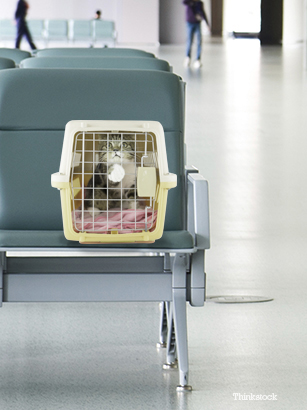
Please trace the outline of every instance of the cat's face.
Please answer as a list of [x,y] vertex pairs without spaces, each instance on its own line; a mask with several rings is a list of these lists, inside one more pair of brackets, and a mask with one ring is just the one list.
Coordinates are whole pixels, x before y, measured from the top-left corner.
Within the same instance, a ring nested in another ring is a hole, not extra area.
[[100,136],[98,147],[98,150],[102,152],[99,153],[99,161],[106,163],[117,163],[130,162],[135,160],[135,141],[133,137],[128,135],[114,134],[109,134],[108,138],[105,134]]

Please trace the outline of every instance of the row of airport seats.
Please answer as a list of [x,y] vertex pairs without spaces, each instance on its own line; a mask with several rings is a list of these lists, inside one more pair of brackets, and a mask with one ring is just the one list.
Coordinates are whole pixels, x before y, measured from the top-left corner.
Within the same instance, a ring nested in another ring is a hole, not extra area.
[[[26,21],[34,41],[38,41],[42,40],[47,43],[51,41],[86,41],[92,44],[97,43],[110,46],[115,46],[117,37],[117,33],[115,29],[115,24],[113,21],[103,20],[50,20],[38,20],[30,19]],[[14,40],[16,36],[16,26],[12,20],[6,19],[0,19],[0,41]]]
[[[160,302],[159,347],[166,347],[166,362],[163,369],[179,368],[179,380],[178,391],[190,391],[186,307],[187,302],[192,306],[203,306],[205,299],[205,275],[204,270],[205,252],[210,246],[208,195],[208,183],[194,167],[185,165],[185,85],[182,79],[165,66],[150,66],[150,62],[160,61],[154,55],[141,50],[125,49],[101,49],[95,52],[91,49],[49,49],[38,51],[36,55],[19,61],[20,69],[1,69],[0,77],[0,303],[29,302],[145,302]],[[164,129],[169,171],[177,175],[177,187],[169,191],[163,236],[153,243],[103,244],[84,244],[64,239],[60,195],[50,184],[50,176],[59,169],[65,125],[72,120],[159,121]],[[93,69],[83,65],[86,59],[93,65],[95,59],[116,59],[123,62],[121,68],[107,67]],[[31,65],[34,61],[43,63],[35,68]],[[125,68],[125,60],[130,61]],[[63,66],[58,62],[63,59]]]
[[100,68],[112,68],[117,69],[121,68],[132,69],[156,69],[166,71],[172,71],[172,68],[167,61],[155,58],[154,54],[142,50],[134,49],[106,48],[53,48],[40,50],[33,56],[28,52],[15,49],[8,49],[2,48],[0,51],[0,68],[13,68],[17,66],[21,68]]

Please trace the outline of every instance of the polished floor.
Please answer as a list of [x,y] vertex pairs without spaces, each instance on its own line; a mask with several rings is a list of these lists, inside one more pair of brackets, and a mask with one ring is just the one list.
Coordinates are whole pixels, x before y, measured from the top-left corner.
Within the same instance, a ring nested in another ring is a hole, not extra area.
[[155,53],[168,60],[187,83],[186,132],[188,163],[197,166],[210,185],[210,199],[212,246],[206,257],[208,296],[265,296],[274,300],[266,303],[216,303],[210,297],[204,308],[188,308],[190,380],[194,390],[190,393],[176,393],[177,371],[163,371],[164,351],[157,349],[159,305],[150,303],[56,304],[5,304],[0,311],[0,410],[147,410],[151,409],[210,410],[255,409],[302,410],[306,408],[307,350],[307,214],[306,210],[307,162],[307,73],[303,68],[303,45],[289,45],[282,47],[260,47],[257,40],[228,40],[223,41],[206,41],[203,48],[203,67],[199,70],[183,68],[184,48],[180,46],[163,46]]

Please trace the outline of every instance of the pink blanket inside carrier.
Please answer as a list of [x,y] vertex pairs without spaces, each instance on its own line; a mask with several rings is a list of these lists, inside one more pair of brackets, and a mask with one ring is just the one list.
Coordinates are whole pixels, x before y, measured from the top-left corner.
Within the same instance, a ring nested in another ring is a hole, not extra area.
[[82,218],[82,210],[79,209],[72,212],[73,226],[78,233],[84,231],[93,233],[108,234],[112,231],[117,230],[119,234],[136,233],[145,230],[151,231],[154,228],[157,217],[157,211],[153,211],[152,209],[147,209],[147,211],[143,209],[126,209],[122,210],[118,209],[113,209],[109,211],[101,213],[97,216],[93,216],[86,212],[84,212],[83,221]]

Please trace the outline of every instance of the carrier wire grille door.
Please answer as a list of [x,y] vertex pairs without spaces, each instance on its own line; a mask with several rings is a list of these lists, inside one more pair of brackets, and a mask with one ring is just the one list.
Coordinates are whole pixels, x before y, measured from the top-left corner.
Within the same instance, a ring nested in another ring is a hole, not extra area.
[[161,237],[163,232],[168,189],[176,186],[177,180],[176,175],[168,173],[168,169],[163,128],[159,122],[101,121],[71,121],[66,126],[60,167],[60,171],[52,176],[52,186],[58,188],[61,192],[64,232],[66,238],[72,240],[78,240],[82,243],[151,242]]
[[[97,133],[81,132],[76,135],[74,147],[74,166],[71,173],[71,180],[73,203],[73,214],[74,228],[76,232],[95,232],[109,233],[115,230],[121,233],[129,233],[142,230],[149,231],[155,226],[156,171],[157,167],[155,140],[151,133],[116,133],[108,132],[103,134]],[[153,169],[151,177],[148,197],[142,197],[138,195],[136,182],[138,168],[147,166]]]

